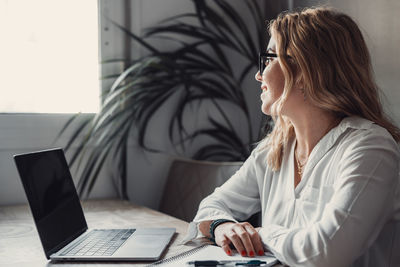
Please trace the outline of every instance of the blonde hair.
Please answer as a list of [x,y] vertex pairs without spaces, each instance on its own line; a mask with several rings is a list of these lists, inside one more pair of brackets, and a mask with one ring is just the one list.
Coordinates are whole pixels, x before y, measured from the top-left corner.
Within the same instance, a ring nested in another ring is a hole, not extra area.
[[400,141],[400,131],[386,116],[383,111],[379,95],[379,89],[374,80],[369,52],[361,32],[356,23],[347,15],[326,7],[309,8],[298,12],[282,13],[274,20],[270,22],[269,29],[270,34],[276,39],[277,50],[285,80],[284,90],[280,98],[274,103],[272,112],[275,123],[274,128],[264,141],[269,150],[267,160],[273,170],[280,170],[284,149],[295,134],[292,124],[280,114],[283,105],[291,91],[295,83],[300,82],[304,90],[304,95],[311,104],[330,112],[340,119],[349,116],[358,116],[370,120],[387,129],[396,141]]

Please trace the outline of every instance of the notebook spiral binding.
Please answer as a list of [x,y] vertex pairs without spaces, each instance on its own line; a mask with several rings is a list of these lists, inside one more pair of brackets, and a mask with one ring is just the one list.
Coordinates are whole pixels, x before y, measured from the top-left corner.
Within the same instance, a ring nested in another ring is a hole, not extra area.
[[165,259],[160,260],[151,264],[145,266],[153,266],[157,265],[166,264],[176,261],[189,256],[196,253],[197,252],[207,246],[209,246],[209,244],[206,244],[199,246],[182,253],[176,255]]

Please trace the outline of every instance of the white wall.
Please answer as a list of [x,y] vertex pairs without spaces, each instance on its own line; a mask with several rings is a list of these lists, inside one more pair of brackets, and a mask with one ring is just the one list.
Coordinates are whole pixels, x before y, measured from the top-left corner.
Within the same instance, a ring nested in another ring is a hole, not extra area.
[[[67,142],[70,131],[61,138],[55,141],[56,137],[63,126],[72,115],[70,114],[10,114],[4,113],[0,115],[0,205],[26,203],[26,199],[12,156],[16,154],[21,153],[57,147],[64,147]],[[105,30],[103,26],[101,34],[103,38],[99,41],[102,48],[102,53],[101,58],[107,59],[116,58],[121,58],[124,54],[124,41],[121,32]],[[101,173],[90,197],[93,198],[114,198],[118,196],[115,183],[113,179],[112,162],[106,162],[110,166]],[[117,0],[113,1],[103,1],[109,3],[99,10],[103,14],[119,14],[114,16],[116,21],[120,22],[124,20],[124,0]],[[124,67],[119,63],[106,66],[108,70],[118,72]],[[74,169],[70,171],[76,184],[80,174]],[[48,99],[48,101],[62,101],[59,99]],[[66,155],[68,159],[74,148]],[[105,86],[109,86],[109,81],[106,81]],[[89,114],[85,116],[93,116]]]
[[[0,114],[0,205],[14,204],[27,202],[13,159],[13,155],[21,153],[58,147],[62,147],[66,144],[68,133],[61,138],[56,139],[57,135],[64,124],[71,116],[66,114]],[[99,175],[98,181],[93,191],[92,198],[101,198],[99,197],[113,198],[117,196],[116,189],[112,178],[112,168],[108,168],[107,170]],[[78,177],[73,169],[72,172],[73,178],[76,183]],[[69,152],[66,157],[69,158],[70,154]]]
[[[67,135],[53,144],[53,142],[59,131],[71,115],[49,114],[0,114],[0,205],[6,204],[25,203],[26,199],[11,156],[18,153],[44,149],[57,146],[62,147],[66,144]],[[136,143],[132,140],[129,153],[129,196],[131,201],[154,208],[158,207],[168,169],[173,157],[170,147],[164,145],[167,132],[163,115],[170,113],[170,109],[166,107],[156,118],[157,123],[152,125],[151,131],[156,134],[149,136],[150,142],[165,148],[166,153],[162,154],[148,153],[137,147]],[[128,11],[125,5],[128,1],[122,0],[100,0],[100,10],[101,14],[123,25],[130,24],[133,31],[139,35],[143,28],[154,25],[165,18],[193,10],[192,1],[184,0],[130,0]],[[124,34],[114,28],[105,20],[101,20],[100,25],[101,41],[100,39],[101,54],[102,60],[121,58],[127,53],[131,53],[132,58],[143,55],[146,51],[131,43],[126,46],[128,40]],[[117,193],[113,179],[113,162],[108,162],[108,166],[100,176],[91,196],[92,198],[107,197],[117,197]],[[254,122],[254,130],[256,135],[261,115],[259,105],[259,85],[250,77],[246,87],[250,96],[248,101],[257,103],[249,105]],[[102,74],[118,73],[124,66],[119,63],[102,65]],[[112,80],[104,81],[104,87],[110,87]],[[164,47],[165,42],[153,43],[157,47]],[[79,176],[72,169],[75,182]],[[234,0],[234,4],[244,4],[239,0]],[[130,13],[132,17],[125,17]],[[273,0],[265,2],[274,2]]]

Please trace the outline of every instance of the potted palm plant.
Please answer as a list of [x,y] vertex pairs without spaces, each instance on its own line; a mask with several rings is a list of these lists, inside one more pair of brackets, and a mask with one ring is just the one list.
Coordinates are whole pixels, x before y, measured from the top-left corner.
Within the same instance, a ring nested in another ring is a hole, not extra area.
[[[245,78],[254,74],[257,66],[258,52],[265,43],[263,39],[265,29],[264,14],[257,0],[243,0],[246,10],[237,10],[228,0],[193,0],[195,12],[174,16],[147,30],[143,36],[139,36],[115,22],[114,25],[148,50],[147,56],[133,60],[125,70],[117,76],[115,81],[106,93],[100,110],[94,117],[76,122],[77,115],[67,122],[61,133],[74,124],[74,133],[65,147],[66,151],[76,142],[78,149],[72,153],[70,165],[79,164],[85,153],[87,157],[78,186],[80,195],[89,194],[106,159],[111,155],[120,174],[122,198],[127,198],[126,186],[127,178],[127,147],[134,128],[137,133],[136,138],[139,145],[149,151],[161,151],[145,141],[153,116],[172,98],[176,99],[172,114],[168,118],[168,141],[175,149],[175,153],[200,160],[231,161],[240,161],[247,158],[259,136],[253,132],[253,126],[243,87]],[[217,112],[207,115],[204,123],[199,128],[188,127],[185,115],[195,109],[213,109]],[[155,48],[150,41],[154,38],[160,38],[177,44],[176,48],[165,51]],[[207,141],[187,155],[188,148],[197,140],[206,137]],[[241,60],[240,66],[233,66],[232,56]],[[251,15],[252,22],[248,23],[242,14],[246,12]],[[233,108],[242,115],[233,117],[228,111]],[[245,138],[239,134],[244,128],[247,133]],[[240,118],[240,122],[236,124],[232,122]]]

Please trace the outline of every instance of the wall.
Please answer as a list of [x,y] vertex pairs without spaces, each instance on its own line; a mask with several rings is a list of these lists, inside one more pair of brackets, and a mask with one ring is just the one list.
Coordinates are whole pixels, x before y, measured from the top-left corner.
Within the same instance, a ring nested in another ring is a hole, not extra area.
[[[57,138],[59,131],[73,114],[10,114],[4,113],[0,115],[0,205],[4,205],[24,203],[27,201],[13,159],[13,155],[21,153],[46,149],[57,147],[64,147],[68,140],[72,129],[60,138]],[[102,173],[99,174],[97,182],[90,197],[93,198],[114,198],[118,196],[113,171],[113,166],[111,162],[107,162],[107,166]],[[104,49],[102,58],[115,58],[120,57],[124,52],[124,44],[120,33],[115,31],[111,32],[105,31],[109,35],[103,33],[104,37],[114,41],[109,46],[104,44],[104,47],[112,47],[109,49]],[[117,13],[116,17],[118,22],[124,19],[124,0],[116,0],[111,3],[111,1],[107,1],[110,5],[105,6],[103,10],[98,10],[103,14],[108,12]],[[71,170],[75,184],[78,180],[79,174],[75,168]],[[117,63],[106,67],[115,70],[120,70],[123,66]],[[68,159],[75,148],[74,146],[70,152],[66,155]],[[82,117],[93,116],[93,114],[86,114]],[[55,100],[49,98],[49,101],[60,101],[59,99]]]
[[[57,147],[62,147],[66,144],[68,134],[54,142],[59,131],[71,115],[67,114],[0,114],[0,205],[7,204],[26,203],[26,198],[11,156],[18,153]],[[171,153],[158,154],[145,152],[139,148],[132,138],[129,155],[129,196],[131,201],[154,208],[158,207],[169,166],[173,158],[171,147],[166,147],[165,151],[171,151]],[[123,25],[130,25],[132,30],[138,34],[146,27],[154,25],[167,17],[193,10],[192,0],[100,0],[100,11],[103,17],[107,17]],[[111,26],[107,20],[101,19],[100,24],[101,37],[100,42],[102,60],[114,59],[124,57],[128,54],[133,58],[142,55],[146,52],[138,46],[128,42],[127,38],[122,33]],[[107,167],[101,174],[90,198],[111,197],[117,197],[117,192],[113,174],[113,163],[109,161]],[[253,120],[254,132],[257,133],[259,122],[261,118],[259,94],[259,84],[254,81],[253,77],[249,77],[246,86],[249,105]],[[149,137],[149,141],[156,145],[164,146],[166,133],[164,115],[170,113],[171,109],[167,107],[156,116],[157,123],[153,124],[151,131],[155,133]],[[286,1],[280,1],[276,4],[274,0],[260,1],[265,3],[272,15],[286,7]],[[125,66],[120,62],[102,65],[102,74],[118,73]],[[111,86],[112,80],[105,80],[104,88]],[[75,183],[80,175],[72,170]],[[236,5],[244,4],[241,0],[231,1]],[[159,42],[156,46],[160,47],[166,44]]]
[[[151,125],[148,138],[148,143],[153,146],[169,152],[163,153],[153,153],[145,152],[138,148],[133,141],[129,156],[130,160],[129,169],[128,193],[131,201],[154,208],[158,208],[161,199],[164,186],[168,173],[169,167],[174,157],[174,152],[172,148],[165,144],[167,137],[167,122],[164,117],[171,114],[173,103],[173,99],[170,104],[165,107],[155,116],[154,121]],[[165,18],[173,15],[193,10],[192,1],[182,0],[170,0],[162,2],[163,8],[160,8],[160,1],[154,0],[146,0],[141,3],[142,17],[140,24],[142,29],[157,24]],[[262,115],[260,111],[260,85],[255,81],[253,73],[248,76],[244,86],[248,105],[252,119],[253,135],[257,135],[259,130],[260,122]],[[280,11],[287,8],[286,1],[277,1],[260,1],[266,9],[270,17],[274,17]],[[233,122],[239,130],[245,130],[245,127],[239,127],[240,120],[236,118]],[[243,115],[231,109],[231,116],[238,118]],[[229,1],[236,6],[244,5],[242,0]],[[187,119],[195,120],[202,116],[195,112],[192,117]],[[242,64],[234,55],[230,59],[238,64]],[[239,133],[245,140],[247,132],[244,131]],[[166,43],[152,43],[157,47],[160,47]],[[251,71],[256,72],[256,67]],[[141,54],[146,53],[142,49]]]
[[[165,153],[153,153],[145,152],[136,146],[133,140],[129,156],[130,159],[129,170],[128,194],[131,201],[154,208],[158,208],[169,168],[175,153],[172,147],[167,144],[168,134],[167,118],[173,111],[174,100],[173,99],[157,114],[155,114],[153,121],[149,128],[148,143],[153,147],[161,149]],[[169,0],[162,3],[162,8],[160,8],[160,1],[154,0],[141,1],[141,15],[140,24],[142,29],[155,25],[167,17],[195,10],[192,1],[182,0]],[[249,96],[248,100],[252,103],[256,102],[258,105],[250,104],[249,105],[253,119],[253,131],[257,132],[261,116],[259,105],[259,87],[251,76],[245,86],[247,92],[245,93]],[[169,44],[155,39],[152,43],[155,47],[164,49]],[[203,115],[195,112],[192,117],[187,119],[199,124],[203,123],[197,119]],[[241,114],[232,109],[232,116],[241,116]],[[235,5],[242,4],[242,1],[231,1]],[[246,137],[246,132],[240,132],[241,136]],[[140,54],[145,54],[146,50],[140,50]],[[132,28],[138,30],[133,24]],[[246,128],[236,127],[241,130]]]
[[[67,142],[66,136],[70,135],[70,131],[61,137],[57,138],[59,131],[71,116],[67,114],[0,114],[0,205],[5,205],[22,203],[26,203],[26,197],[13,160],[13,155],[33,151],[65,146]],[[93,191],[92,198],[114,198],[118,195],[114,184],[111,166],[99,175],[98,181]],[[74,181],[77,182],[79,177],[73,168],[72,173]],[[89,114],[82,117],[93,116]],[[65,155],[69,158],[70,154]],[[70,151],[73,152],[74,148]]]
[[294,0],[294,7],[300,7],[311,6],[319,4],[327,4],[339,9],[352,17],[359,25],[363,33],[370,51],[377,82],[384,94],[383,101],[386,111],[393,119],[396,125],[400,126],[400,92],[399,88],[400,80],[400,55],[399,51],[400,43],[400,1],[396,0],[384,0],[380,1],[368,0],[329,0],[325,1],[305,0]]

